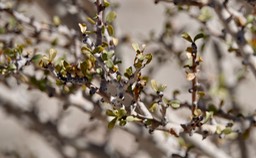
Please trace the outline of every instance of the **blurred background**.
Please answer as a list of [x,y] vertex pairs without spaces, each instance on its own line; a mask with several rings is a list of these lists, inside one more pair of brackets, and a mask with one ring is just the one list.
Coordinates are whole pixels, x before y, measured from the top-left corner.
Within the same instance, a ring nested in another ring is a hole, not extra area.
[[[19,82],[13,77],[9,76],[8,78],[1,77],[0,88],[0,158],[60,158],[64,157],[69,158],[142,158],[175,157],[175,153],[185,155],[187,149],[180,146],[183,140],[159,131],[149,134],[148,130],[131,123],[124,127],[116,127],[111,130],[107,129],[107,122],[106,118],[96,119],[91,117],[90,112],[94,105],[83,97],[83,94],[79,91],[69,96],[68,101],[63,98],[51,97],[46,93]],[[157,42],[153,42],[165,31],[167,24],[171,24],[172,36],[169,41],[172,46],[172,50],[176,52],[183,52],[189,44],[182,39],[180,35],[184,31],[190,33],[192,37],[197,34],[201,26],[195,19],[183,12],[177,12],[176,7],[170,3],[163,3],[155,4],[153,0],[112,0],[112,7],[117,13],[115,24],[116,35],[120,42],[117,52],[118,56],[123,60],[123,70],[131,65],[135,56],[130,43],[135,42],[148,45],[145,51],[155,54],[152,64],[143,72],[160,83],[167,85],[166,94],[171,96],[174,90],[180,90],[179,100],[190,102],[191,95],[188,91],[190,84],[186,78],[185,72],[182,67],[182,60],[178,60],[179,57]],[[204,60],[201,72],[201,78],[212,84],[210,92],[216,97],[211,102],[218,104],[225,98],[225,110],[233,106],[229,94],[216,88],[219,83],[219,77],[218,66],[220,66],[227,85],[236,84],[236,74],[242,73],[246,75],[246,79],[236,89],[232,96],[239,106],[239,112],[247,116],[255,112],[255,103],[256,85],[255,78],[251,72],[243,69],[241,60],[234,54],[227,52],[227,44],[213,38],[207,44],[202,55]],[[67,27],[62,30],[68,29],[74,31],[79,31],[78,23],[86,21],[88,16],[92,18],[95,14],[95,8],[92,1],[88,0],[0,0],[0,5],[8,5],[13,6],[14,10],[41,23],[54,23],[54,17],[61,20],[61,24]],[[255,148],[256,138],[256,130],[252,128],[249,138],[245,141],[246,149],[242,149],[231,137],[226,141],[218,140],[217,144],[213,149],[224,151],[225,157],[236,158],[241,157],[241,150],[246,150],[247,156],[253,158],[256,154]],[[57,48],[67,54],[77,49],[72,46],[76,43],[75,38],[71,37],[66,39],[60,39]],[[189,110],[184,109],[174,113],[170,111],[169,119],[174,122],[183,123],[189,119]],[[42,52],[51,47],[51,42],[59,35],[50,35],[46,33],[40,36],[43,42],[37,46],[37,52]],[[216,33],[221,33],[222,27],[218,20],[213,18],[208,26]],[[18,41],[23,39],[13,34],[5,35],[8,33],[0,35],[0,42],[14,39]],[[203,148],[198,147],[189,157],[212,157],[199,152]],[[0,13],[1,27],[5,21],[12,20],[4,13]],[[243,3],[233,2],[229,4],[235,9],[242,7]],[[27,73],[33,73],[29,67],[23,70]],[[221,59],[215,57],[217,50],[221,55]],[[198,14],[197,10],[192,9],[191,14]],[[203,140],[201,145],[207,144],[207,140]],[[62,110],[65,105],[69,106],[67,110]],[[34,51],[36,48],[28,48],[28,51]],[[80,34],[75,37],[81,39]],[[195,138],[202,140],[201,136]],[[246,13],[241,11],[241,15]],[[184,53],[181,58],[184,59]]]

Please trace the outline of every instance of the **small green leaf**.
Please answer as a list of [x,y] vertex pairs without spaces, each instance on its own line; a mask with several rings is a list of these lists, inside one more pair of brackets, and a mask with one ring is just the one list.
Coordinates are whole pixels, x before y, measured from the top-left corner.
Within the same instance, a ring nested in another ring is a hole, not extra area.
[[43,56],[41,54],[37,54],[33,56],[31,60],[31,61],[35,63],[39,63],[39,62],[42,58]]
[[199,116],[203,113],[202,112],[198,107],[197,109],[195,109],[193,113],[194,113],[194,115],[198,117]]
[[126,115],[127,113],[128,112],[124,109],[119,109],[117,113],[117,116],[120,118]]
[[106,8],[109,7],[110,3],[106,0],[102,1],[104,2],[104,5]]
[[208,107],[208,111],[210,111],[214,113],[216,113],[218,110],[214,104],[210,104]]
[[141,61],[142,61],[146,58],[145,57],[142,53],[138,54],[137,53],[136,58]]
[[212,18],[211,12],[210,11],[208,7],[203,7],[201,10],[201,12],[199,16],[198,17],[199,20],[203,22],[206,22]]
[[232,129],[229,127],[228,127],[223,130],[222,131],[223,134],[227,135],[231,133],[232,133]]
[[104,54],[103,52],[101,57],[103,61],[109,60],[108,59],[108,54],[104,52]]
[[130,78],[130,77],[133,73],[131,65],[129,68],[127,68],[124,75],[128,78]]
[[146,64],[150,63],[152,59],[152,54],[146,54],[145,57],[147,60]]
[[217,134],[221,134],[222,132],[222,130],[220,126],[217,126],[216,128],[216,132]]
[[152,89],[156,92],[163,92],[166,88],[168,86],[164,85],[161,85],[163,84],[158,85],[155,80],[151,80],[151,85]]
[[116,16],[116,12],[112,11],[111,11],[107,14],[106,19],[106,21],[109,23],[111,23],[115,20],[117,15]]
[[52,47],[53,46],[56,46],[58,43],[58,38],[54,38],[51,42]]
[[79,25],[81,33],[85,34],[87,29],[87,28],[86,24],[82,24],[81,23],[77,24]]
[[63,61],[63,65],[66,70],[70,65],[69,64],[69,63],[64,60]]
[[207,112],[209,111],[206,111],[206,115],[204,120],[203,123],[204,124],[208,122],[213,116],[213,111]]
[[175,109],[179,108],[180,106],[180,101],[178,100],[173,100],[170,102],[170,106]]
[[112,60],[110,59],[105,62],[105,63],[108,68],[113,68],[114,66],[114,64]]
[[14,63],[12,63],[8,65],[8,70],[13,71],[14,69],[15,71],[17,67],[16,66]]
[[204,97],[205,96],[205,92],[203,91],[198,91],[197,93],[200,98]]
[[107,28],[107,30],[110,36],[113,36],[114,34],[114,27],[113,29],[112,25],[108,25]]
[[119,125],[121,126],[125,126],[127,122],[127,121],[122,119],[120,120],[119,121]]
[[156,92],[158,91],[158,86],[156,81],[155,80],[151,80],[151,85],[152,89]]
[[180,91],[176,89],[176,90],[173,91],[173,96],[174,98],[178,96],[180,93]]
[[109,116],[116,116],[116,113],[112,112],[114,111],[109,109],[107,110],[106,111],[106,115]]
[[93,25],[97,24],[96,23],[92,18],[88,17],[87,18],[88,22],[92,24]]
[[248,15],[247,18],[247,24],[250,23],[251,23],[255,20],[255,16],[251,15]]
[[95,48],[92,53],[95,54],[95,53],[99,53],[103,52],[104,48],[105,47],[99,46]]
[[149,111],[151,112],[155,112],[158,106],[158,103],[154,103],[150,106]]
[[53,23],[55,26],[59,26],[61,24],[61,20],[59,16],[53,16]]
[[159,85],[158,90],[159,92],[163,92],[166,88],[168,86],[164,85],[160,84],[162,85]]
[[49,51],[49,61],[52,62],[56,56],[57,55],[57,51],[55,49],[51,48]]
[[134,49],[137,53],[137,51],[141,51],[140,50],[138,43],[132,43],[133,50]]
[[193,41],[196,42],[198,39],[203,38],[206,36],[202,33],[200,33],[195,36]]
[[151,120],[153,119],[148,119],[145,121],[145,125],[149,126],[150,125],[151,125],[153,121]]
[[113,129],[117,121],[117,117],[113,118],[108,124],[108,129]]
[[192,80],[196,77],[195,73],[187,73],[186,77],[187,79],[187,80],[191,81]]
[[136,69],[140,69],[142,66],[142,62],[136,62],[135,64],[134,62],[134,66]]
[[182,34],[182,38],[183,38],[188,41],[192,43],[193,41],[189,34],[185,32]]
[[138,118],[133,116],[127,116],[126,121],[129,122],[138,122],[142,120]]
[[83,46],[81,49],[82,53],[87,54],[85,53],[91,52],[91,49],[86,46]]

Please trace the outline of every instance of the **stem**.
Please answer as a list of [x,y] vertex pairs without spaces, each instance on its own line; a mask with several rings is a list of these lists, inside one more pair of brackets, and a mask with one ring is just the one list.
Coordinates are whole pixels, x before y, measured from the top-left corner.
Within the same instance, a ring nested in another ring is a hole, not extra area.
[[191,44],[192,50],[192,71],[195,75],[194,79],[192,81],[192,113],[194,116],[194,112],[196,108],[197,110],[197,74],[196,76],[197,70],[197,61],[196,63],[197,55],[197,47],[195,43],[194,42]]
[[96,32],[97,36],[96,39],[97,37],[96,42],[96,47],[102,44],[102,19],[103,19],[102,15],[101,4],[100,0],[97,0],[96,3],[97,9],[97,13],[98,19],[97,17]]

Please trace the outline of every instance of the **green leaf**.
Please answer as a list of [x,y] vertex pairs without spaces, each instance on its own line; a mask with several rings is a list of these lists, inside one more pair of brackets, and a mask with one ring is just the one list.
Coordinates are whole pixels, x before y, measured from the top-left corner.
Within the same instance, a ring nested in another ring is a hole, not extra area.
[[142,53],[138,54],[137,53],[136,58],[141,61],[142,61],[146,58],[145,57]]
[[128,112],[124,109],[119,109],[117,112],[117,117],[120,118],[126,115],[127,113]]
[[195,73],[187,73],[186,76],[187,80],[191,81],[191,80],[195,79],[196,76]]
[[200,98],[204,97],[205,96],[205,92],[203,91],[198,91],[197,93]]
[[56,46],[58,43],[58,38],[54,38],[51,42],[52,47],[53,46]]
[[193,41],[189,34],[185,32],[182,34],[182,38],[183,38],[188,41],[192,43]]
[[108,59],[108,57],[107,53],[103,53],[101,57],[103,61],[109,60]]
[[129,68],[127,68],[124,75],[128,78],[130,78],[130,77],[133,73],[131,65]]
[[221,134],[222,132],[222,130],[220,126],[218,126],[217,125],[216,130],[215,132],[218,134]]
[[206,115],[204,120],[203,123],[204,124],[208,122],[213,116],[213,111],[207,112],[209,111],[206,111]]
[[166,88],[168,86],[165,85],[160,84],[159,86],[155,80],[151,80],[151,85],[152,89],[156,92],[163,92]]
[[121,126],[125,126],[127,122],[126,120],[121,119],[119,122],[120,127]]
[[137,69],[140,69],[142,66],[142,62],[136,62],[138,63],[134,63],[134,67]]
[[151,112],[155,112],[158,106],[158,103],[154,103],[150,106],[149,111]]
[[160,84],[162,85],[159,85],[158,90],[159,92],[163,92],[166,88],[168,86],[164,85]]
[[109,23],[111,23],[115,20],[117,15],[116,12],[112,11],[111,11],[107,14],[106,19],[106,21]]
[[92,24],[93,25],[97,24],[96,23],[92,18],[88,17],[87,18],[88,22]]
[[104,48],[105,47],[99,46],[95,48],[92,53],[95,54],[95,53],[99,53],[103,52]]
[[83,74],[86,75],[87,66],[87,62],[86,61],[82,61],[84,62],[80,63],[80,68]]
[[256,16],[250,15],[248,15],[247,18],[247,24],[250,23],[252,23],[254,21],[255,17]]
[[16,66],[14,63],[12,63],[8,65],[8,70],[13,71],[14,69],[15,71],[17,67]]
[[116,116],[116,113],[112,112],[114,111],[109,109],[107,110],[106,111],[106,115],[109,116]]
[[134,49],[137,53],[137,51],[141,51],[140,50],[138,43],[132,43],[133,50]]
[[91,49],[86,46],[83,46],[81,49],[82,53],[86,54],[87,52],[91,52]]
[[86,24],[82,24],[81,23],[77,24],[79,25],[81,33],[85,34],[87,29],[87,28]]
[[108,68],[113,68],[114,64],[112,60],[110,59],[105,62],[105,63]]
[[146,54],[145,57],[147,60],[146,64],[149,64],[152,60],[152,54]]
[[110,3],[106,0],[102,1],[104,2],[104,5],[106,8],[109,7]]
[[51,48],[49,51],[49,61],[52,62],[56,56],[57,55],[57,51],[55,49]]
[[210,11],[208,7],[203,7],[201,10],[201,12],[199,16],[198,17],[199,20],[203,22],[206,22],[212,18],[211,12]]
[[195,109],[193,113],[194,113],[194,115],[198,117],[198,116],[202,115],[202,111],[198,108],[196,109]]
[[153,119],[148,119],[145,121],[145,125],[149,126],[150,125],[151,125],[153,121],[151,120]]
[[180,106],[180,101],[178,100],[173,100],[170,102],[170,106],[175,109],[179,108]]
[[35,63],[39,63],[39,62],[43,56],[41,54],[37,54],[33,56],[31,60],[31,61]]
[[61,24],[61,20],[59,16],[53,16],[53,23],[55,26],[59,26]]
[[19,45],[14,49],[15,53],[22,54],[24,47],[24,45]]
[[200,33],[195,36],[193,41],[195,42],[199,39],[204,38],[206,36],[202,33]]
[[214,113],[216,113],[218,110],[214,104],[209,104],[208,109],[208,111],[210,111]]
[[223,130],[222,131],[223,134],[227,135],[231,133],[232,133],[232,129],[229,127],[228,127]]
[[156,81],[155,80],[151,80],[151,85],[152,89],[156,92],[158,91],[158,86]]
[[117,121],[117,117],[113,118],[108,124],[108,129],[113,129]]
[[65,69],[68,69],[70,66],[68,62],[64,60],[63,61],[63,65]]
[[142,120],[138,118],[133,116],[127,116],[126,119],[127,122],[138,122]]
[[113,29],[112,25],[108,25],[107,28],[107,30],[110,36],[113,36],[114,34],[114,27]]

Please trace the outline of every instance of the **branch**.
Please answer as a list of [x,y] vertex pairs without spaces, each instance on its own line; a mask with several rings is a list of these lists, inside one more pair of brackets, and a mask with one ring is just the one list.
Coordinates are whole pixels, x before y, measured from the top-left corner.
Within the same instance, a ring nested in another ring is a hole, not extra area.
[[222,150],[224,149],[220,149],[215,145],[207,139],[202,141],[202,137],[200,135],[196,134],[194,134],[194,135],[190,137],[185,134],[183,134],[182,137],[187,141],[190,143],[191,143],[199,149],[199,150],[207,155],[212,158],[233,158],[227,154]]

